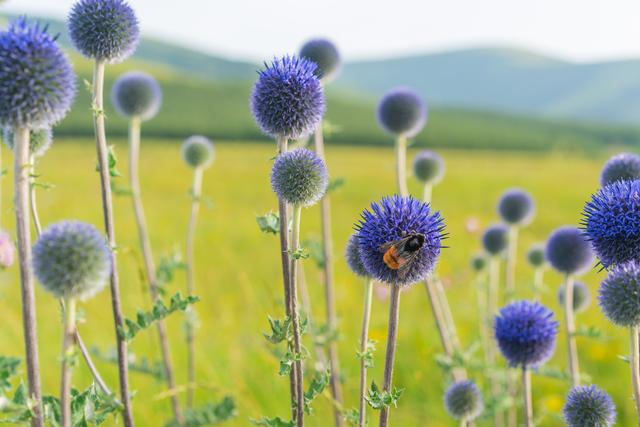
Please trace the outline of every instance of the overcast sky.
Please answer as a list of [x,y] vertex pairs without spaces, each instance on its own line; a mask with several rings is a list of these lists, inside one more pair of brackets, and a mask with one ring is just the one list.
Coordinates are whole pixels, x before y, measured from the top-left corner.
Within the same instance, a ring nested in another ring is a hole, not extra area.
[[[640,0],[317,0],[129,0],[137,11],[144,35],[158,37],[237,59],[261,60],[287,52],[296,52],[302,42],[311,37],[322,36],[330,38],[338,44],[346,59],[378,58],[459,48],[498,45],[524,48],[582,62],[635,57],[640,57]],[[75,0],[7,0],[3,7],[11,12],[51,15],[64,18]]]

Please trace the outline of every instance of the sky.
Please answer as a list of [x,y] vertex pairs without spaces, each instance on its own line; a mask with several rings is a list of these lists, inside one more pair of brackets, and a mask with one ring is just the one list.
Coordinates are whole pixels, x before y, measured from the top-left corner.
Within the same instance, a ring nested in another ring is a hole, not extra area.
[[[640,1],[634,0],[421,0],[129,0],[139,17],[143,34],[235,59],[261,61],[280,54],[297,52],[304,41],[314,37],[327,37],[336,43],[347,60],[382,58],[476,47],[495,46],[523,48],[577,62],[590,62],[640,57]],[[10,12],[65,17],[74,0],[6,0],[2,7]]]

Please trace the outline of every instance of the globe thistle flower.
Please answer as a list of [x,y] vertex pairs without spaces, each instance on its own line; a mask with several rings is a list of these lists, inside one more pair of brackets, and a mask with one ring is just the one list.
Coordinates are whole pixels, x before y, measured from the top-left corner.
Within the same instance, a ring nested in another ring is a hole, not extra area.
[[314,204],[321,199],[327,190],[328,182],[328,173],[325,164],[317,154],[305,148],[301,148],[284,153],[277,158],[273,166],[271,176],[271,183],[273,191],[282,199],[293,205],[298,205],[306,207]]
[[616,418],[616,409],[614,403],[609,395],[604,391],[591,384],[590,386],[577,386],[571,389],[567,397],[563,410],[563,416],[566,423],[569,427],[609,427],[615,424]]
[[620,153],[610,158],[605,164],[602,170],[600,181],[603,187],[618,181],[632,181],[640,179],[640,156],[633,153]]
[[[363,264],[370,277],[382,282],[392,285],[401,286],[410,285],[426,278],[433,270],[439,257],[444,237],[444,222],[439,212],[432,212],[429,204],[423,203],[411,197],[396,196],[386,197],[377,203],[372,203],[371,210],[364,210],[361,215],[361,219],[356,226],[361,258]],[[421,236],[422,243],[417,251],[411,254],[411,260],[406,263],[406,267],[399,269],[391,269],[385,261],[385,247],[410,236]]]
[[3,231],[0,231],[0,268],[7,268],[11,266],[14,261],[15,247],[13,243],[9,234]]
[[558,271],[566,274],[577,275],[585,272],[592,266],[594,259],[594,255],[590,244],[580,229],[570,226],[565,226],[557,229],[551,234],[547,242],[546,249],[546,257],[552,266]]
[[181,149],[181,154],[183,159],[187,165],[193,168],[207,168],[213,162],[215,154],[214,145],[208,138],[198,135],[187,138],[183,143]]
[[68,29],[71,40],[76,49],[83,55],[89,58],[110,63],[118,63],[128,58],[135,50],[139,41],[139,23],[134,11],[125,0],[80,0],[73,6],[68,18]]
[[[32,129],[28,132],[30,136],[29,140],[30,154],[36,157],[41,157],[48,151],[51,146],[53,141],[52,129],[48,127],[41,129]],[[13,150],[15,145],[15,134],[12,128],[6,127],[3,132],[3,140],[9,149]]]
[[510,189],[505,192],[500,199],[498,205],[498,213],[504,222],[511,225],[526,225],[530,223],[535,213],[535,204],[533,199],[529,193],[521,189]]
[[512,367],[531,368],[536,368],[548,360],[554,352],[559,323],[554,318],[553,312],[539,303],[527,301],[517,301],[502,308],[495,319],[495,335],[500,351]]
[[598,302],[603,312],[608,319],[615,324],[622,327],[632,327],[640,325],[640,261],[633,260],[625,263],[616,265],[609,273],[607,277],[601,284],[598,295]]
[[582,223],[585,233],[601,263],[605,268],[634,259],[640,259],[640,181],[619,181],[600,189],[585,206],[583,214],[584,218]]
[[252,113],[258,125],[265,134],[275,138],[296,139],[310,135],[317,127],[321,120],[324,113],[325,103],[324,94],[319,79],[315,76],[316,64],[306,59],[286,56],[282,58],[277,58],[262,71],[259,71],[259,77],[253,89],[251,97],[251,107]]
[[501,224],[497,224],[488,227],[485,231],[482,237],[482,243],[486,252],[493,256],[498,255],[504,252],[508,245],[508,231],[507,227]]
[[476,254],[476,255],[472,257],[471,264],[472,269],[477,272],[480,272],[486,269],[487,265],[487,257],[482,254]]
[[428,150],[421,150],[416,156],[413,163],[413,171],[416,178],[426,184],[434,185],[440,182],[444,176],[445,166],[443,159],[439,154]]
[[[576,312],[581,312],[586,310],[590,306],[591,300],[591,295],[588,287],[582,282],[576,281],[573,286],[573,310]],[[557,294],[558,302],[564,308],[565,300],[566,284],[563,284],[559,289]]]
[[337,48],[334,43],[326,39],[312,39],[305,43],[300,50],[300,57],[307,59],[318,65],[314,73],[320,80],[327,82],[333,79],[338,74],[341,64],[341,58]]
[[4,127],[33,129],[50,127],[58,122],[68,113],[74,100],[76,88],[76,78],[69,60],[56,43],[56,38],[48,34],[46,26],[42,28],[39,24],[29,25],[23,17],[10,24],[7,30],[0,32],[0,126]]
[[452,417],[459,420],[471,421],[477,418],[483,410],[483,402],[481,394],[475,383],[467,380],[453,383],[447,390],[444,397],[445,408]]
[[122,74],[116,81],[112,89],[112,100],[114,107],[119,114],[129,118],[138,118],[144,121],[153,118],[159,111],[162,101],[162,92],[159,84],[153,77],[145,73],[137,71]]
[[536,268],[540,268],[540,267],[544,266],[547,261],[545,251],[545,245],[539,243],[531,246],[527,254],[527,259],[530,265]]
[[383,96],[379,104],[377,112],[377,118],[380,125],[385,131],[392,135],[397,136],[413,137],[420,132],[426,123],[427,117],[427,108],[421,97],[414,91],[408,88],[395,88]]
[[362,277],[367,277],[369,276],[362,262],[359,251],[358,237],[354,234],[355,235],[351,235],[347,243],[345,251],[345,258],[350,269],[355,275]]
[[33,266],[36,277],[47,291],[59,298],[86,298],[92,296],[104,288],[112,267],[111,252],[105,241],[104,237],[94,226],[78,221],[64,221],[53,224],[44,231],[33,247]]

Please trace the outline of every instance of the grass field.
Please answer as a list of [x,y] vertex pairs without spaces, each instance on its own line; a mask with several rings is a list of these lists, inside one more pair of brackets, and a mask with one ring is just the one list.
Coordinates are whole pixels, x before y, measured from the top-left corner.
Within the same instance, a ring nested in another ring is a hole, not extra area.
[[[267,179],[275,147],[264,144],[220,143],[214,166],[205,174],[204,191],[213,201],[213,208],[202,210],[196,244],[197,294],[203,299],[197,306],[201,324],[198,343],[198,401],[216,400],[228,393],[237,400],[239,416],[226,426],[247,426],[250,419],[266,415],[287,416],[288,382],[277,374],[277,362],[261,333],[267,331],[267,315],[281,317],[281,281],[277,237],[260,233],[254,216],[278,208]],[[535,196],[539,208],[534,223],[522,232],[518,284],[521,297],[531,296],[532,271],[522,260],[529,244],[543,240],[555,226],[578,223],[583,203],[597,187],[599,168],[610,152],[588,154],[556,152],[530,154],[486,151],[441,151],[447,163],[447,178],[434,191],[434,206],[442,212],[451,236],[438,269],[448,288],[448,293],[464,346],[478,338],[470,258],[479,248],[479,235],[465,231],[465,221],[476,216],[484,227],[496,219],[494,205],[503,190],[512,186],[523,186]],[[348,271],[342,257],[343,247],[361,210],[372,201],[394,192],[392,147],[328,147],[328,162],[332,176],[345,178],[345,185],[332,195],[336,266],[337,305],[341,329],[340,348],[347,408],[357,404],[358,373],[355,352],[358,344],[363,284]],[[395,384],[407,390],[390,417],[395,426],[455,426],[442,407],[443,376],[433,359],[441,350],[423,286],[417,285],[403,293]],[[189,204],[190,171],[180,162],[178,141],[143,141],[141,172],[143,195],[156,259],[176,249],[183,250]],[[40,163],[41,180],[56,185],[53,189],[39,192],[40,215],[45,224],[63,219],[76,218],[102,226],[93,141],[89,139],[59,140]],[[582,369],[613,396],[619,409],[619,425],[632,425],[633,413],[628,366],[617,357],[627,353],[627,332],[611,327],[595,305],[578,317],[578,325],[594,325],[604,330],[608,341],[579,340]],[[149,307],[149,298],[140,277],[136,233],[129,198],[120,195],[115,204],[122,291],[126,316],[133,317],[137,307]],[[45,392],[57,395],[61,331],[57,301],[39,290],[37,296],[41,363]],[[0,274],[0,310],[4,313],[0,336],[0,354],[23,355],[17,267]],[[157,393],[164,388],[147,375],[131,373],[137,425],[157,427],[170,418],[169,401]],[[87,322],[79,326],[87,344],[107,350],[114,342],[108,290],[96,298],[82,305]],[[569,384],[537,375],[534,379],[534,396],[537,413],[559,411]],[[378,341],[376,365],[369,377],[381,380],[387,310],[386,301],[374,299],[371,336]],[[180,385],[186,381],[186,352],[181,314],[170,317],[171,345]],[[137,336],[131,349],[135,354],[157,360],[159,353],[154,329]],[[316,318],[322,318],[323,304],[319,273],[309,261],[306,271]],[[3,184],[2,226],[13,232],[10,172]],[[302,225],[304,237],[319,236],[319,211],[314,207],[303,212]],[[329,402],[320,396],[315,404],[316,414],[308,419],[308,426],[328,426]],[[560,315],[555,293],[561,277],[548,273],[546,282],[551,288],[544,301]],[[98,366],[114,389],[117,383],[116,369],[109,363],[99,362]],[[561,333],[557,353],[549,365],[565,368],[564,337]],[[76,387],[89,385],[90,376],[82,365],[76,369]],[[117,140],[117,150],[121,158],[118,168],[126,175],[126,147]],[[592,272],[585,278],[593,293],[604,274]],[[182,271],[170,286],[170,293],[186,288]],[[540,425],[561,425],[550,415]],[[413,179],[409,188],[418,196],[421,190]],[[126,186],[126,176],[118,179]]]

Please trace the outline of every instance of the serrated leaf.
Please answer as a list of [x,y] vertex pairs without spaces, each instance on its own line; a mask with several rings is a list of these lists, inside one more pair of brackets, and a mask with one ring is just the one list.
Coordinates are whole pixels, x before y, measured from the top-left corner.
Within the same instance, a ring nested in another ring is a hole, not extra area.
[[346,179],[342,177],[336,177],[329,182],[326,192],[331,193],[336,191],[345,185],[346,181]]
[[268,427],[293,427],[296,425],[291,421],[285,421],[279,417],[267,418],[266,417],[258,420],[252,419],[251,418],[250,422],[255,425],[259,426]]
[[365,399],[372,408],[378,410],[391,407],[397,407],[397,402],[403,393],[404,389],[398,389],[394,387],[391,391],[384,391],[380,389],[374,381],[367,393]]
[[[130,351],[128,354],[128,366],[130,371],[151,376],[152,377],[159,381],[166,381],[166,377],[164,367],[161,361],[150,361],[145,357],[139,357]],[[96,346],[91,349],[91,354],[98,360],[116,365],[119,363],[116,350],[112,349],[105,353],[101,352]]]
[[279,233],[279,223],[280,221],[278,213],[269,212],[260,216],[256,216],[256,221],[259,227],[261,232],[268,234],[273,234],[275,235]]
[[309,238],[302,241],[302,246],[307,249],[308,254],[310,259],[313,260],[317,267],[321,269],[325,267],[325,260],[323,248],[321,242],[317,239],[313,238]]
[[356,357],[361,360],[364,360],[364,364],[365,368],[374,368],[374,354],[376,347],[376,341],[372,340],[368,340],[364,352],[356,351]]
[[320,394],[321,394],[328,384],[329,384],[331,376],[329,370],[322,372],[316,372],[310,384],[308,390],[304,394],[304,409],[305,413],[311,415],[313,411],[311,404],[314,399]]
[[[220,403],[209,403],[202,407],[198,408],[190,408],[184,411],[183,417],[184,419],[183,427],[196,427],[214,425],[221,423],[237,416],[237,411],[235,401],[229,396],[225,396]],[[179,425],[174,419],[166,424],[166,427],[177,427]]]

